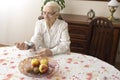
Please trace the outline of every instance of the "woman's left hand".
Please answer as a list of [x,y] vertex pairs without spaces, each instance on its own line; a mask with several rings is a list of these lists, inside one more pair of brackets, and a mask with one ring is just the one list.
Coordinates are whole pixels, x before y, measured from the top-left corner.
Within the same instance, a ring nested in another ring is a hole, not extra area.
[[36,53],[40,56],[52,56],[53,55],[51,50],[49,49],[44,48],[44,49],[36,51],[38,52]]

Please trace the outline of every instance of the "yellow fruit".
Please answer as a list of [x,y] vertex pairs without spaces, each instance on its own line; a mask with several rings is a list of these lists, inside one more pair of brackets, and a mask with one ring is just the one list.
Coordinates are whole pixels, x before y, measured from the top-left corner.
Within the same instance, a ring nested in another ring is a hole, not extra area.
[[42,58],[40,61],[41,64],[48,64],[48,59],[46,58]]
[[46,64],[41,64],[39,67],[39,68],[40,73],[44,73],[47,72],[48,68],[48,65]]
[[40,65],[40,63],[38,59],[36,58],[32,59],[31,62],[32,66],[34,66],[35,67]]

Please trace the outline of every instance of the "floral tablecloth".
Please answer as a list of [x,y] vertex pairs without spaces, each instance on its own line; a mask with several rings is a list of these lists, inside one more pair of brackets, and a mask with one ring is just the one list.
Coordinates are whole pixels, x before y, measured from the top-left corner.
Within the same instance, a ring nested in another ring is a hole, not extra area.
[[94,57],[86,55],[74,53],[68,54],[64,54],[56,55],[53,57],[51,58],[58,62],[59,66],[59,68],[57,72],[50,78],[45,77],[39,78],[37,78],[29,77],[19,72],[18,65],[20,61],[30,56],[34,56],[27,50],[19,50],[14,46],[11,47],[4,47],[0,48],[0,80],[120,80],[120,71],[116,69],[116,68],[109,64]]

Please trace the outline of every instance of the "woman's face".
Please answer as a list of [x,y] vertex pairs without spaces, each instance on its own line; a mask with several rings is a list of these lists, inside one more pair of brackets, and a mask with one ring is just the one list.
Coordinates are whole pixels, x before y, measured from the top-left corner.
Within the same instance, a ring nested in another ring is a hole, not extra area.
[[44,8],[43,11],[43,15],[45,20],[48,21],[54,20],[57,19],[58,13],[57,15],[58,12],[53,9],[55,8],[48,6]]

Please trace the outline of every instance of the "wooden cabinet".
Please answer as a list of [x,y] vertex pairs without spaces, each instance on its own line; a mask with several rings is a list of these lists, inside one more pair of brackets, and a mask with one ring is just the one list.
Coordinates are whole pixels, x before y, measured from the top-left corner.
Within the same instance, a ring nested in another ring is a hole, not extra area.
[[89,21],[88,18],[84,16],[76,15],[66,14],[62,14],[62,18],[67,22],[68,22],[68,25],[69,29],[68,27],[69,30],[71,42],[71,46],[70,47],[72,52],[83,53],[84,54],[88,54],[89,43],[90,39],[91,28],[89,26],[90,19]]
[[88,46],[89,37],[90,27],[89,29],[88,25],[82,25],[81,23],[81,25],[70,23],[69,24],[69,31],[71,39],[71,51],[76,52],[85,53],[85,55],[88,51],[87,52]]
[[[81,15],[63,14],[61,15],[62,19],[64,19],[68,24],[68,25],[71,41],[71,45],[70,47],[72,52],[74,52],[86,54],[90,55],[89,52],[89,48],[91,36],[90,37],[92,29],[89,25],[89,23],[92,21],[90,20],[85,16]],[[107,60],[108,63],[113,64],[114,64],[117,52],[118,44],[119,37],[120,33],[120,22],[115,22],[113,23],[114,29],[113,40],[112,49],[110,55],[111,59],[110,57],[110,60]],[[106,60],[105,58],[104,60]],[[103,58],[102,59],[103,61]]]

